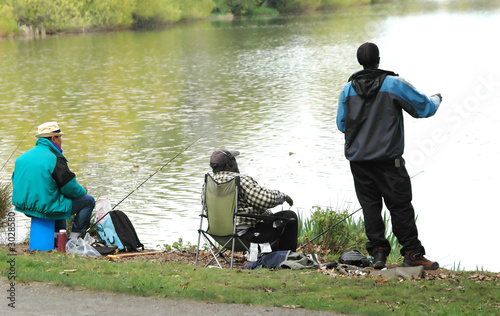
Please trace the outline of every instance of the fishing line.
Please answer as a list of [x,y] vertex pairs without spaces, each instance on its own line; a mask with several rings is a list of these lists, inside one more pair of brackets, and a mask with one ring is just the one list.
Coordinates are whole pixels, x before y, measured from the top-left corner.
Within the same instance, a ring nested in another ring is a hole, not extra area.
[[[344,221],[348,218],[350,217],[361,210],[362,210],[362,207],[361,207],[349,214],[345,217],[322,232],[309,241],[310,242],[314,241]],[[412,179],[418,175],[424,172],[425,171],[421,171],[409,178]],[[308,244],[306,243],[299,247],[299,249],[302,249]]]
[[152,174],[145,180],[141,183],[114,206],[112,207],[110,211],[107,212],[93,223],[87,230],[87,232],[106,216],[108,214],[112,211],[119,205],[135,192],[144,184],[148,181],[165,167],[169,164],[180,155],[190,148],[193,145],[201,139],[211,131],[214,129],[212,128],[211,128],[200,136],[172,158],[161,167]]
[[28,132],[26,133],[24,137],[19,143],[15,149],[8,158],[0,170],[0,174],[2,172],[9,161],[20,146],[26,138],[33,128],[37,123],[43,115],[46,110],[46,108],[33,124],[30,128]]

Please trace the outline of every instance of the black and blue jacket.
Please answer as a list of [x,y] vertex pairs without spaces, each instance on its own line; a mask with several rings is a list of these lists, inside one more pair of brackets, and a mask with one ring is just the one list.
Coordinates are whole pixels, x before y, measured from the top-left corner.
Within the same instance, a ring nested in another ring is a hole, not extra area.
[[378,161],[394,159],[401,156],[404,151],[404,137],[403,110],[416,118],[430,117],[435,114],[440,103],[440,98],[436,96],[428,97],[418,91],[410,84],[393,72],[377,69],[366,69],[353,74],[349,79],[348,83],[343,89],[340,96],[337,114],[337,128],[345,134],[345,156],[350,161]]

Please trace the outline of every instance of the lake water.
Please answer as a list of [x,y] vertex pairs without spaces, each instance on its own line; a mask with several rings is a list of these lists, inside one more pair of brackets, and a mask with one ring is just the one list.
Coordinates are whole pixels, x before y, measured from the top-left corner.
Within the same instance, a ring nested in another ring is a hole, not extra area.
[[[293,209],[308,217],[312,206],[345,206],[352,210],[359,209],[348,164],[343,155],[343,135],[337,130],[335,122],[338,95],[350,74],[360,69],[355,57],[357,47],[366,40],[377,43],[381,51],[381,68],[393,70],[427,94],[442,93],[444,100],[437,114],[431,118],[417,120],[406,116],[406,156],[409,173],[413,176],[414,203],[420,236],[429,257],[445,267],[499,271],[497,226],[500,221],[499,209],[493,202],[498,189],[500,149],[497,138],[500,128],[500,63],[498,59],[499,44],[494,35],[500,27],[500,5],[495,1],[424,1],[405,4],[386,4],[345,9],[334,12],[252,20],[204,21],[178,25],[159,31],[72,35],[30,40],[20,39],[0,41],[1,165],[7,163],[0,176],[3,181],[8,181],[16,158],[35,144],[36,125],[48,121],[57,121],[65,134],[63,146],[71,168],[96,199],[109,198],[114,206],[169,161],[166,166],[117,207],[129,215],[143,243],[152,248],[178,241],[196,243],[200,210],[200,190],[211,152],[223,146],[241,152],[238,161],[241,172],[252,175],[261,185],[286,192],[296,201]],[[27,235],[29,223],[23,215],[17,215],[18,242]]]

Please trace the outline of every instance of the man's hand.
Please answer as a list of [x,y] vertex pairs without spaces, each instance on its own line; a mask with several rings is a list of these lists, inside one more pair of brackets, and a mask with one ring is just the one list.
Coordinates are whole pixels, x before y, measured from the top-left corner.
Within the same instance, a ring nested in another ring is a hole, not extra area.
[[84,185],[82,185],[86,192],[87,195],[88,191],[88,190],[86,186]]
[[434,95],[439,97],[441,102],[442,100],[442,95],[439,93],[438,93],[434,94]]
[[286,202],[290,205],[288,206],[293,206],[293,202],[292,198],[287,195],[286,196],[285,198]]

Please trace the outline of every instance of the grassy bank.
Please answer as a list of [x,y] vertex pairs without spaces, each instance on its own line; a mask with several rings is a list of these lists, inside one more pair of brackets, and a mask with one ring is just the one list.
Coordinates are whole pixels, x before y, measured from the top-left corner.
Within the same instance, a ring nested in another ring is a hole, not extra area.
[[442,271],[419,280],[411,281],[387,280],[365,277],[345,277],[338,274],[327,274],[317,270],[296,271],[288,270],[253,270],[193,268],[194,256],[188,253],[186,262],[167,262],[156,259],[152,260],[145,257],[131,261],[113,262],[104,258],[91,258],[53,252],[18,253],[13,257],[5,247],[0,252],[0,271],[1,279],[6,280],[12,270],[7,260],[15,258],[15,282],[47,282],[72,288],[84,288],[97,291],[106,291],[144,296],[174,298],[229,303],[238,303],[267,306],[292,306],[315,310],[324,310],[361,315],[385,315],[390,312],[399,315],[431,314],[456,315],[496,314],[500,312],[500,276],[487,273]]

